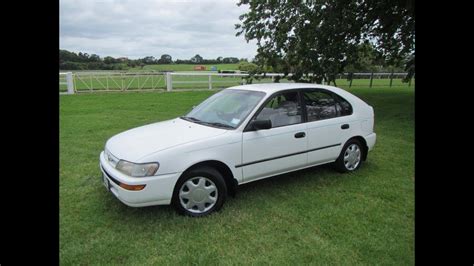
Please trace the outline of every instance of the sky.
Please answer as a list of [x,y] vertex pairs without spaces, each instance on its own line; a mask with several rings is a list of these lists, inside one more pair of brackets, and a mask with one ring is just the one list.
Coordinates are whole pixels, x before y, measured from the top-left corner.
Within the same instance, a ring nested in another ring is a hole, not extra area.
[[102,58],[106,56],[119,57],[126,57],[134,59],[152,56],[159,59],[162,54],[169,54],[174,59],[189,59],[197,54],[206,59],[214,59],[220,56],[252,59],[256,54],[256,41],[247,42],[243,36],[235,37],[236,32],[234,25],[239,22],[238,16],[248,11],[248,6],[244,5],[237,7],[237,0],[97,0],[60,0],[60,48],[75,52],[85,52],[89,54],[97,54]]

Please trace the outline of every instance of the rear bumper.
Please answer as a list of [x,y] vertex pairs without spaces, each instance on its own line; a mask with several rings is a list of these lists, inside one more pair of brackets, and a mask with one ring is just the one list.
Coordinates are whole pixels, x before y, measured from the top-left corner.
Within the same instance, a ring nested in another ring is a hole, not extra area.
[[366,142],[368,147],[368,149],[370,152],[373,148],[376,142],[376,133],[372,133],[366,136],[365,137]]
[[[174,173],[142,178],[135,178],[127,176],[118,171],[109,164],[106,160],[103,152],[100,153],[100,168],[104,178],[108,180],[110,185],[109,191],[122,202],[127,205],[133,207],[140,207],[156,205],[163,205],[170,204],[174,188],[175,185],[181,173]],[[121,187],[118,183],[122,183],[130,185],[139,185],[143,184],[146,185],[141,191],[135,191],[127,190]]]

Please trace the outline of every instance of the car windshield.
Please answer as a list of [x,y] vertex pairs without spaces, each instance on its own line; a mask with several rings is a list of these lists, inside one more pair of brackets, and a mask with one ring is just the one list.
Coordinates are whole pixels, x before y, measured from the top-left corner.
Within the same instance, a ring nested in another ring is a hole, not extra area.
[[196,107],[185,116],[180,117],[185,120],[205,125],[222,128],[235,129],[249,114],[255,107],[265,94],[264,92],[228,89],[217,93],[207,99]]

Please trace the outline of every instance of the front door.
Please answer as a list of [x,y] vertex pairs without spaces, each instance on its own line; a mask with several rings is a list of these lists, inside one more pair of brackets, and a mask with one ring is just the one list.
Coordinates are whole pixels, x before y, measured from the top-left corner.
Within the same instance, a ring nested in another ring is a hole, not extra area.
[[236,167],[242,167],[243,171],[244,182],[248,182],[254,180],[304,167],[307,163],[307,153],[305,152],[307,148],[306,126],[303,122],[303,115],[298,91],[294,90],[280,93],[269,99],[253,119],[260,120],[265,120],[269,119],[272,123],[272,129],[243,132],[243,163]]

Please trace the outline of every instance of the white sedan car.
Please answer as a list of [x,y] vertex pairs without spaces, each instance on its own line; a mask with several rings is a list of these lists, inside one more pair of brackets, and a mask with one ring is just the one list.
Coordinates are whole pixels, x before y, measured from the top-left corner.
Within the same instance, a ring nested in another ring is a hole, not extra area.
[[234,194],[238,185],[297,170],[327,163],[333,163],[336,169],[343,172],[351,172],[359,168],[376,141],[374,130],[374,109],[357,97],[345,90],[330,86],[301,83],[272,83],[231,87],[214,94],[184,116],[131,129],[116,135],[109,139],[100,155],[100,165],[104,183],[108,190],[127,206],[138,207],[154,205],[172,204],[179,213],[194,216],[203,216],[220,209],[229,194]]

